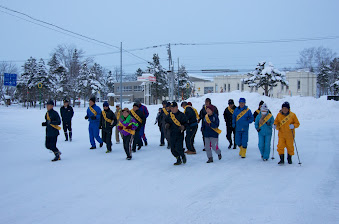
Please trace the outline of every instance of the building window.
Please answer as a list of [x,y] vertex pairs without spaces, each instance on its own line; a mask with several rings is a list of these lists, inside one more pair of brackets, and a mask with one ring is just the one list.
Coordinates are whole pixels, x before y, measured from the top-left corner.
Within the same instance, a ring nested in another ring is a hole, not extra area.
[[231,90],[230,84],[228,84],[228,92],[232,91]]
[[250,92],[253,92],[254,87],[252,85],[250,88]]
[[140,86],[134,86],[134,91],[137,92],[142,92],[143,90],[142,86],[138,85]]
[[297,91],[299,92],[301,87],[301,83],[299,79],[297,82]]
[[282,83],[281,85],[281,91],[285,90],[284,89],[284,85]]
[[115,87],[116,90],[114,91],[119,92],[120,91],[120,87],[119,86]]
[[255,86],[255,91],[258,92],[258,86]]
[[237,90],[240,90],[240,84],[238,82],[237,86]]
[[123,86],[123,92],[131,92],[132,90],[132,86]]
[[204,87],[204,94],[211,93],[213,93],[213,87]]
[[241,91],[244,91],[244,83],[242,83],[241,86]]

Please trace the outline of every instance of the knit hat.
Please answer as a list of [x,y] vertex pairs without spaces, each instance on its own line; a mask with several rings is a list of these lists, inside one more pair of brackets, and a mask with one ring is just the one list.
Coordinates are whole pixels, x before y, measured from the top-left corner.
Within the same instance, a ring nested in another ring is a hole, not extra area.
[[133,106],[134,107],[135,106],[139,108],[140,107],[138,103],[134,103]]
[[168,102],[166,103],[166,107],[170,107],[172,105],[170,104],[172,103]]
[[267,107],[266,103],[263,103],[260,109],[262,111],[268,111],[268,107]]
[[130,112],[130,111],[127,107],[123,109],[122,112],[126,111],[129,112]]
[[64,103],[68,103],[69,101],[66,99],[63,100]]
[[103,103],[103,107],[109,107],[109,105],[107,101],[106,101]]
[[166,105],[167,103],[167,101],[165,99],[163,102],[162,100],[162,105]]
[[192,106],[192,103],[191,102],[187,102],[187,106],[188,105]]
[[95,97],[91,97],[90,100],[91,101],[94,103],[96,102],[96,98]]
[[264,101],[260,101],[259,106],[263,105],[264,103]]
[[181,104],[182,107],[187,105],[187,102],[185,101],[184,100]]
[[241,103],[246,103],[246,102],[245,98],[240,98],[239,101],[239,103],[243,102]]
[[209,105],[205,108],[208,109],[210,109],[213,113],[214,111],[214,106],[210,105]]
[[209,102],[211,105],[211,99],[210,98],[206,98],[205,101],[205,102]]
[[285,102],[282,104],[282,108],[285,107],[289,109],[290,109],[290,105],[289,102]]
[[52,100],[48,100],[47,103],[47,105],[53,105],[54,107],[54,101]]
[[228,102],[229,106],[230,105],[234,104],[234,100],[233,99],[229,99]]

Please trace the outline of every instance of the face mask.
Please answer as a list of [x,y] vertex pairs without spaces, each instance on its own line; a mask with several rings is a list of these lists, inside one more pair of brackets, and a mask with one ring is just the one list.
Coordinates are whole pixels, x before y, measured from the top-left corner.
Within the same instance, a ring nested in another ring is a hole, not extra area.
[[266,112],[263,111],[262,113],[261,111],[262,115],[266,115],[268,113]]

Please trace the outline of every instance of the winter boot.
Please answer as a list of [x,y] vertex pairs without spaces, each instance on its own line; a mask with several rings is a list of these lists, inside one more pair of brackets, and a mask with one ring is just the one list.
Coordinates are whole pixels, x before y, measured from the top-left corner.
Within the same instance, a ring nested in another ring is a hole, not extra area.
[[235,144],[234,143],[233,149],[236,149],[237,145]]
[[147,140],[144,140],[144,141],[145,146],[149,145],[148,144]]
[[100,144],[100,149],[103,145],[103,142],[101,143]]
[[97,149],[95,148],[97,147],[93,146],[89,149]]
[[243,147],[241,146],[239,146],[240,150],[239,152],[239,156],[241,156],[243,151]]
[[288,154],[287,161],[288,159],[288,164],[292,164],[292,156]]
[[241,158],[246,158],[246,150],[248,149],[244,148],[243,149],[242,153]]
[[219,161],[220,159],[221,161],[222,156],[220,153],[218,156]]
[[54,162],[60,160],[61,160],[60,155],[61,153],[60,152],[56,152],[55,154],[55,158],[52,160],[50,161]]
[[68,136],[67,132],[64,132],[65,137],[65,141],[68,141]]
[[280,165],[284,164],[284,154],[281,154],[280,157],[280,162],[279,160],[278,164],[282,164]]
[[186,155],[185,157],[185,153],[182,157],[182,160],[183,164],[186,164],[187,160]]
[[69,140],[72,141],[72,132],[69,132]]
[[113,151],[111,149],[107,149],[106,153],[111,153]]
[[232,141],[230,141],[229,144],[228,149],[231,149],[233,144],[232,145]]
[[180,156],[177,156],[179,157],[175,157],[177,158],[177,162],[173,164],[176,165],[181,165],[182,163],[181,158],[180,160]]
[[129,156],[125,159],[130,160],[132,159],[132,156]]
[[211,157],[207,159],[209,160],[205,163],[213,163],[213,157]]

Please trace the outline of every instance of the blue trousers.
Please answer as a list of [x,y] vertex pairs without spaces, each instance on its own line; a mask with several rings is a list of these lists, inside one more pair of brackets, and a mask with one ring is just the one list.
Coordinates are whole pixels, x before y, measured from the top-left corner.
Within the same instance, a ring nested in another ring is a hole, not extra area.
[[263,158],[264,159],[269,159],[270,154],[270,150],[271,140],[272,135],[262,135],[258,134],[259,141],[258,145],[261,155]]
[[235,141],[236,145],[241,146],[244,148],[247,148],[248,138],[248,131],[236,131],[235,136]]
[[140,137],[145,141],[147,141],[147,139],[145,135],[145,126],[142,126],[140,130]]
[[99,143],[103,143],[103,140],[100,138],[99,133],[99,124],[89,124],[89,134],[90,142],[92,147],[96,147],[96,144],[94,139],[96,139]]

